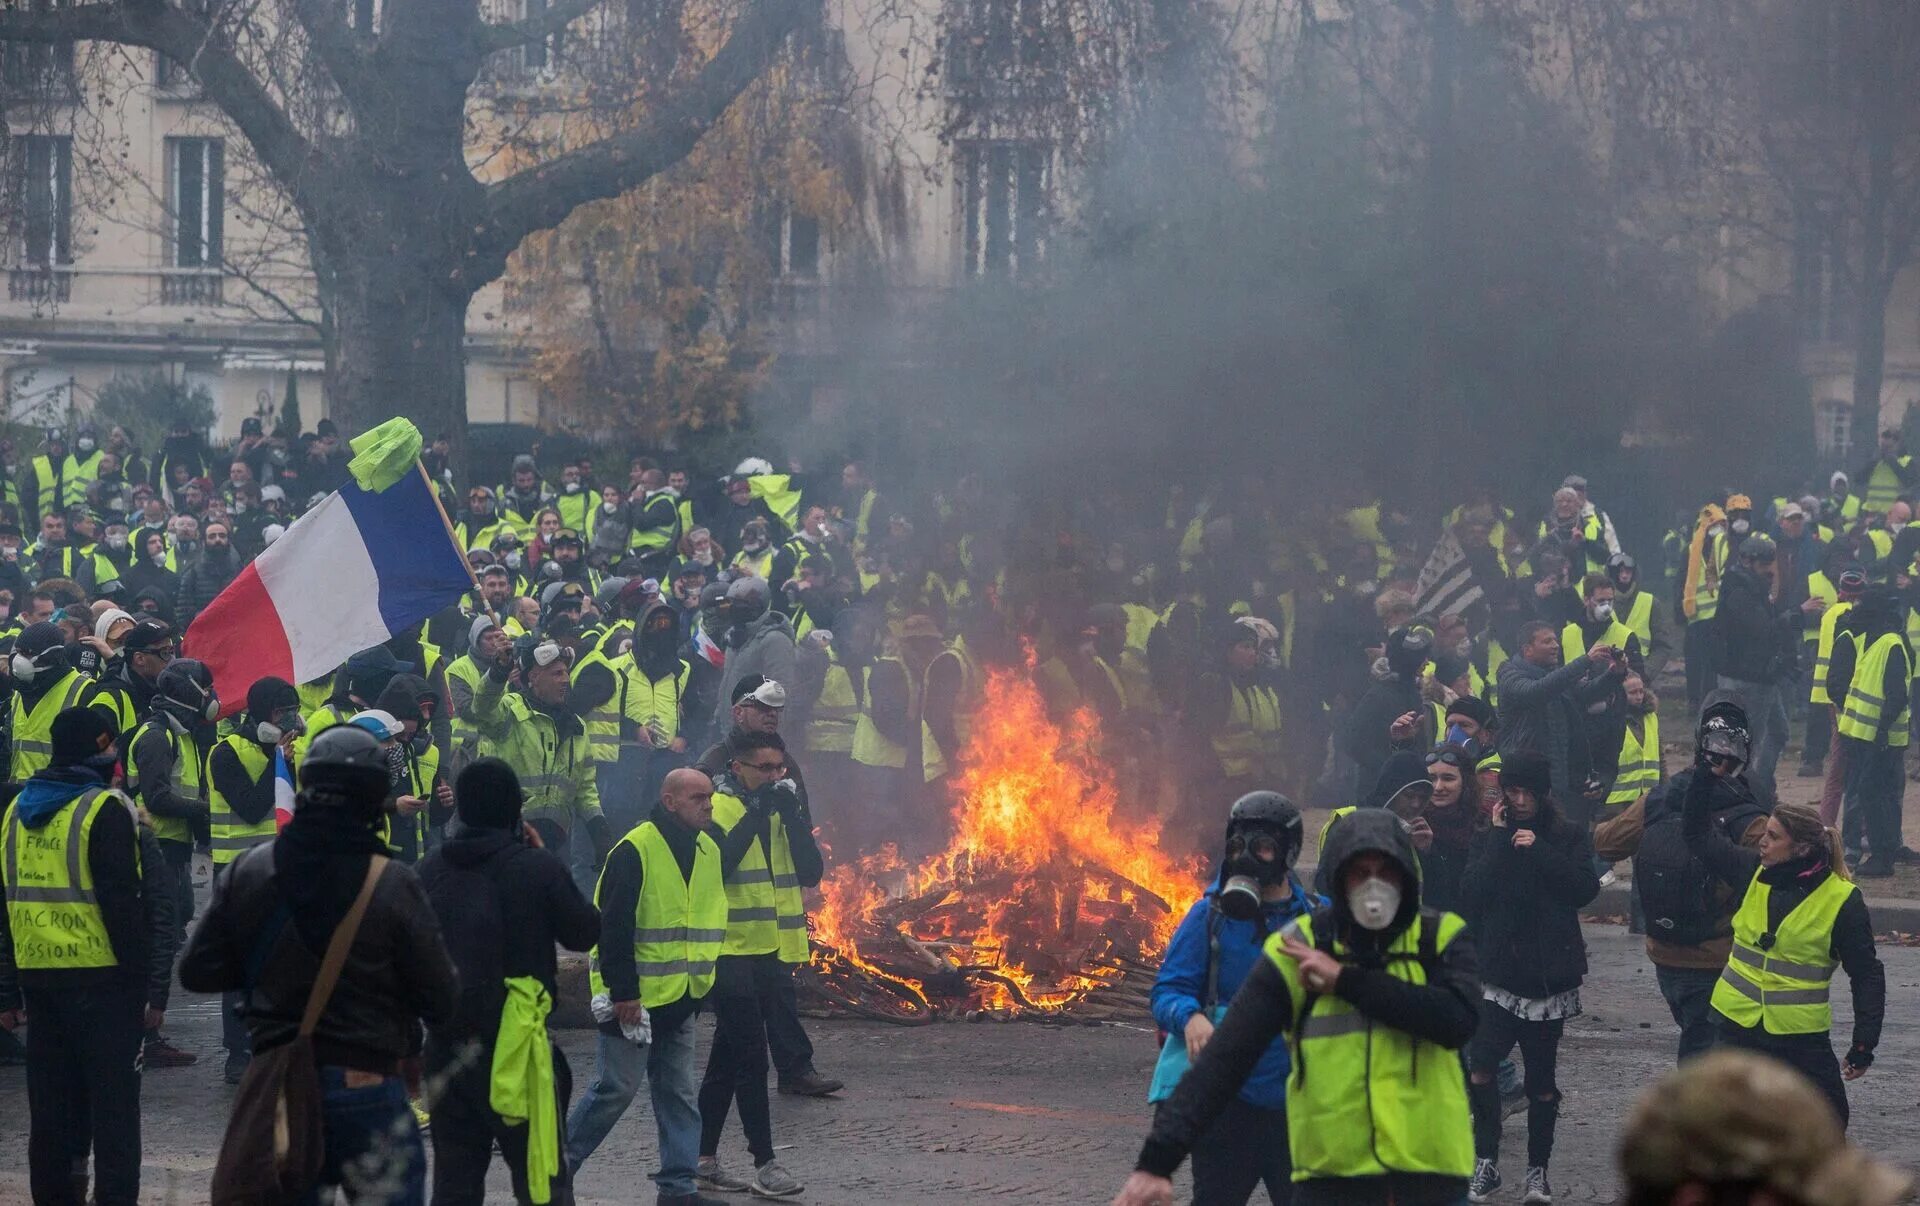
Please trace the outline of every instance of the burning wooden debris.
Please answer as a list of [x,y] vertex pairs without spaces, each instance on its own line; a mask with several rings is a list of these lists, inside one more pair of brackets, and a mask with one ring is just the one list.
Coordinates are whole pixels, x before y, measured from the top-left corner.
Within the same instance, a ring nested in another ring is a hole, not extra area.
[[1092,752],[1100,748],[1097,720],[1083,712],[1066,732],[1049,720],[1039,694],[1023,674],[993,670],[955,783],[952,836],[944,852],[911,866],[892,848],[836,869],[823,884],[813,914],[813,958],[799,978],[805,1007],[816,1014],[860,1016],[913,1025],[940,1019],[1007,1020],[1017,1017],[1090,1022],[1143,1019],[1158,960],[1201,873],[1162,852],[1158,823],[1133,824],[1118,815],[1112,771]]

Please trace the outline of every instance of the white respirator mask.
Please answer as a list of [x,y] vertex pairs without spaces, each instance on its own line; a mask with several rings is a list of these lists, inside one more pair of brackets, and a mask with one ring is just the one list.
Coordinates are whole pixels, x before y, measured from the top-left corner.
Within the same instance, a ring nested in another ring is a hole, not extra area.
[[1394,884],[1375,875],[1349,891],[1347,901],[1354,920],[1364,929],[1377,932],[1386,929],[1399,913],[1402,897],[1401,890]]

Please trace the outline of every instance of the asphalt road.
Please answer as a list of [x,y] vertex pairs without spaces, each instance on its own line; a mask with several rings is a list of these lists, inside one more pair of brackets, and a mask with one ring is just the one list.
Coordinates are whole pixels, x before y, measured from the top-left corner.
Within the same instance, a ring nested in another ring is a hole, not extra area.
[[[853,1021],[812,1023],[819,1068],[849,1083],[835,1100],[775,1099],[775,1138],[789,1171],[808,1184],[806,1203],[1105,1202],[1128,1171],[1146,1125],[1144,1090],[1155,1052],[1148,1019],[1137,1028],[945,1023],[913,1030]],[[1616,1193],[1610,1150],[1633,1095],[1672,1063],[1674,1031],[1637,940],[1613,925],[1587,929],[1593,969],[1583,994],[1587,1013],[1569,1025],[1560,1068],[1565,1100],[1552,1172],[1559,1202],[1612,1201]],[[148,1073],[144,1087],[145,1201],[182,1204],[203,1203],[231,1091],[220,1082],[216,1004],[209,999],[178,1000],[168,1028],[177,1042],[203,1056],[194,1068]],[[1880,1057],[1869,1076],[1851,1086],[1855,1139],[1888,1158],[1911,1157],[1911,1136],[1920,1126],[1914,1035],[1920,1034],[1920,949],[1886,948],[1891,1009]],[[582,1202],[650,1203],[654,1140],[644,1092],[580,1176]],[[0,1152],[0,1202],[26,1202],[24,1072],[0,1068],[0,1114],[12,1123]],[[1523,1114],[1507,1120],[1506,1200],[1516,1202],[1525,1142]],[[561,1041],[581,1079],[592,1074],[592,1035],[569,1032]],[[740,1166],[748,1163],[735,1123],[721,1153]],[[1844,977],[1835,997],[1838,1016],[1850,1016]],[[494,1197],[509,1202],[504,1175],[495,1175]]]

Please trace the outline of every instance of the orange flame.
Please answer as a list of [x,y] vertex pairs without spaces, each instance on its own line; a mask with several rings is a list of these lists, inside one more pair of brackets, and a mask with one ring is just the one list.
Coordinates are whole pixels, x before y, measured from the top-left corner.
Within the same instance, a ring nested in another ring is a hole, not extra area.
[[[900,994],[961,1000],[969,1009],[1058,1011],[1119,976],[1111,957],[1156,962],[1205,869],[1165,853],[1158,821],[1131,821],[1121,815],[1114,773],[1102,757],[1100,723],[1089,709],[1077,713],[1064,730],[1050,719],[1040,694],[1022,670],[991,670],[953,781],[952,835],[946,849],[916,866],[907,866],[894,846],[836,869],[824,882],[812,917],[815,969],[830,975],[848,962]],[[893,958],[884,967],[870,961],[863,946],[876,958],[905,949],[924,972]],[[891,924],[881,915],[889,906],[914,901],[906,921]]]

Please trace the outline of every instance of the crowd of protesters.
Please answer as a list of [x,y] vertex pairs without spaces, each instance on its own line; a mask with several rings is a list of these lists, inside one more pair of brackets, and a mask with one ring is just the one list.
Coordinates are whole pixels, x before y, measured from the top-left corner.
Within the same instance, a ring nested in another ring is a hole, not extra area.
[[[1577,475],[1532,515],[1481,496],[1425,528],[1360,495],[1282,517],[1261,480],[1234,480],[1141,514],[1112,490],[1047,501],[992,490],[974,473],[926,489],[857,458],[811,467],[748,456],[724,475],[665,456],[516,456],[499,482],[460,480],[438,440],[422,456],[475,580],[467,598],[313,683],[260,680],[226,720],[188,629],[240,570],[348,476],[349,447],[329,424],[296,437],[250,421],[226,449],[179,429],[148,457],[119,429],[51,434],[31,457],[0,446],[0,689],[14,802],[6,834],[95,860],[88,890],[40,853],[7,879],[12,948],[0,961],[0,1026],[43,1020],[0,1058],[99,1064],[34,1110],[36,1196],[70,1194],[82,1103],[127,1090],[101,1055],[131,1041],[152,1068],[194,1063],[161,1035],[176,953],[188,988],[224,993],[226,1074],[246,1095],[255,1057],[310,1034],[329,1128],[320,1179],[352,1184],[355,1159],[383,1150],[392,1201],[425,1194],[421,1142],[391,1146],[392,1118],[432,1122],[437,1200],[472,1200],[496,1145],[512,1166],[517,1197],[564,1186],[647,1081],[660,1137],[662,1201],[699,1201],[701,1189],[787,1197],[802,1188],[775,1157],[766,1089],[828,1095],[795,1006],[792,969],[807,958],[805,897],[829,863],[891,842],[911,856],[944,845],[948,795],[991,667],[1025,667],[1054,719],[1096,715],[1130,810],[1163,816],[1168,842],[1218,858],[1218,813],[1235,800],[1221,870],[1169,950],[1154,1013],[1169,1035],[1155,1128],[1125,1199],[1152,1203],[1189,1150],[1204,1201],[1243,1202],[1262,1181],[1273,1199],[1486,1201],[1499,1186],[1500,1120],[1515,1102],[1527,1112],[1526,1201],[1549,1202],[1559,1040],[1588,968],[1577,914],[1631,857],[1637,904],[1685,1056],[1717,1041],[1764,1051],[1811,1076],[1845,1122],[1843,1079],[1865,1074],[1878,1041],[1885,986],[1852,878],[1912,860],[1899,828],[1914,665],[1912,463],[1890,435],[1855,496],[1839,474],[1824,497],[1717,495],[1665,538],[1659,573],[1645,574]],[[598,1069],[582,1095],[543,1030],[556,985],[555,946],[591,950]],[[35,965],[26,903],[68,899],[108,964]],[[121,1201],[138,1167],[137,1109],[92,1117],[98,1201]],[[1693,758],[1668,775],[1654,688],[1684,654]],[[1842,966],[1855,983],[1855,1027],[1842,1069],[1824,1005],[1771,1006]],[[1382,1120],[1393,1143],[1360,1150],[1337,1122],[1404,1069],[1419,1089]],[[1793,723],[1807,726],[1801,776],[1822,779],[1819,805],[1782,804],[1776,767]],[[1285,789],[1340,808],[1320,837],[1314,892],[1292,873],[1307,844]],[[730,1173],[717,1148],[735,1104],[755,1170]],[[1788,965],[1765,953],[1801,900],[1815,905]],[[502,1061],[512,1062],[527,1123],[516,1129],[496,1094]],[[390,964],[346,954],[362,925],[389,934]],[[695,1087],[692,1014],[718,1020],[704,1076]],[[216,869],[208,915],[194,926],[196,850]],[[101,792],[138,807],[130,834],[99,820]],[[103,1021],[52,1032],[34,997]],[[279,764],[298,775],[300,808],[275,810]]]

